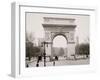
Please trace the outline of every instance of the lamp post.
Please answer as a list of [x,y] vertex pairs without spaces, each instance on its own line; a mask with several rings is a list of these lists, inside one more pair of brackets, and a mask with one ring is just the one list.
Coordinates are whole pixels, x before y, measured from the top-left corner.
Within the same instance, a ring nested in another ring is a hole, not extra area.
[[48,42],[44,41],[43,43],[42,41],[42,44],[44,48],[44,54],[43,52],[44,60],[44,68],[46,65],[46,51],[45,46],[46,44],[48,48],[48,44],[52,44],[52,42]]

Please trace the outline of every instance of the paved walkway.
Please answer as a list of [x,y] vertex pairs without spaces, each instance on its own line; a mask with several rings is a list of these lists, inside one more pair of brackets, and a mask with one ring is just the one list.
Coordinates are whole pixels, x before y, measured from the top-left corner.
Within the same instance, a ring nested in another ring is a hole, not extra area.
[[[69,65],[76,65],[85,64],[89,64],[89,59],[85,59],[75,60],[70,60],[60,59],[62,60],[55,61],[55,66]],[[30,61],[32,62],[28,62],[29,67],[36,67],[37,61]],[[53,61],[49,62],[50,61],[46,62],[46,66],[53,66]],[[39,62],[39,67],[43,67],[44,66],[44,62],[42,61]]]

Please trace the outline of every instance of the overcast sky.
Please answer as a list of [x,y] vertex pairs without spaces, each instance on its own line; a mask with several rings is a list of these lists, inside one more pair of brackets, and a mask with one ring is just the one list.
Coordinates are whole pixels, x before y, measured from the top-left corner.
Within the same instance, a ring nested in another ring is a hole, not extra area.
[[44,30],[42,25],[43,21],[43,17],[51,17],[66,18],[71,18],[75,19],[75,23],[77,26],[75,30],[75,40],[78,35],[79,41],[79,43],[82,43],[87,41],[88,38],[89,40],[89,16],[81,15],[63,15],[59,14],[61,15],[55,14],[47,14],[33,13],[27,13],[26,18],[26,32],[29,33],[35,33],[35,37],[38,38],[43,38],[44,36]]

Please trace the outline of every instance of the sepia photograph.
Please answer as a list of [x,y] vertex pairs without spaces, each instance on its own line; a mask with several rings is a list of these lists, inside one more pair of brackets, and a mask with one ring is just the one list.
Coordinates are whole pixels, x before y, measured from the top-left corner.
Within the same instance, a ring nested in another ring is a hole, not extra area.
[[40,67],[59,66],[76,65],[86,65],[90,64],[90,40],[89,42],[90,37],[89,32],[90,16],[85,14],[65,14],[55,13],[31,12],[25,12],[25,66],[26,68],[35,67]]

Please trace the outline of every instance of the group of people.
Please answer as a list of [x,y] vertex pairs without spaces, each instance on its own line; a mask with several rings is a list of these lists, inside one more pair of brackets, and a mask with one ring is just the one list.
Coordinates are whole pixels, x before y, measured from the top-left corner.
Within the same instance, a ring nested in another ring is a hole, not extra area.
[[[42,56],[38,56],[37,58],[37,62],[36,67],[39,67],[39,61],[42,61]],[[53,62],[53,66],[55,66],[55,61],[58,61],[58,56],[55,56],[53,60],[52,60]]]

